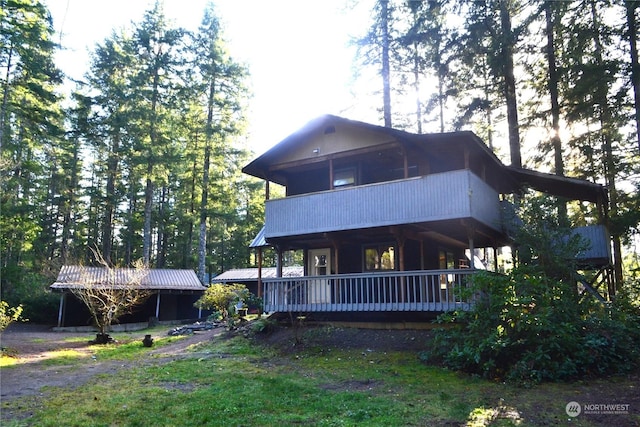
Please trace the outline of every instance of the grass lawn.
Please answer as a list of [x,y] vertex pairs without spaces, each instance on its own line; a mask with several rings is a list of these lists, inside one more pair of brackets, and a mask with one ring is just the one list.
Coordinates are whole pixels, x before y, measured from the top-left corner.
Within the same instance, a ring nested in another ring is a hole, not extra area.
[[[640,425],[639,408],[631,408],[632,415],[610,415],[569,417],[565,410],[567,403],[585,398],[584,384],[545,384],[529,389],[491,382],[424,365],[413,352],[329,348],[320,346],[310,346],[298,349],[268,346],[241,336],[218,338],[189,347],[178,358],[153,361],[149,356],[150,349],[142,347],[139,342],[104,347],[98,357],[113,361],[123,360],[125,366],[112,373],[95,376],[90,382],[75,388],[46,388],[43,395],[5,401],[1,405],[2,413],[19,414],[11,419],[0,419],[3,426],[276,426],[304,425],[315,426],[459,426],[566,425],[579,426],[614,425]],[[589,387],[619,383],[625,388],[627,379],[593,382]],[[90,363],[85,359],[64,355],[65,363]],[[172,341],[158,342],[153,350]],[[16,366],[4,369],[21,369]]]

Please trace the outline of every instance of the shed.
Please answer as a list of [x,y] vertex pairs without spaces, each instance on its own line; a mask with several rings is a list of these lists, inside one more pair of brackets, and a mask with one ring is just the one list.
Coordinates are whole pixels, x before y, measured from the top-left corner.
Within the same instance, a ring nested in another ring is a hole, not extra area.
[[[163,321],[188,320],[200,318],[202,313],[193,305],[206,289],[202,284],[193,270],[183,269],[150,269],[143,277],[140,284],[143,289],[151,291],[153,295],[142,305],[136,309],[134,313],[124,316],[120,319],[121,323],[143,322],[153,318]],[[127,284],[135,270],[126,268],[108,269],[104,267],[90,267],[70,265],[62,267],[55,282],[50,287],[51,291],[61,293],[58,321],[58,326],[82,326],[90,322],[90,316],[85,306],[73,296],[70,290],[88,285],[97,286],[103,286],[107,284],[115,287]]]

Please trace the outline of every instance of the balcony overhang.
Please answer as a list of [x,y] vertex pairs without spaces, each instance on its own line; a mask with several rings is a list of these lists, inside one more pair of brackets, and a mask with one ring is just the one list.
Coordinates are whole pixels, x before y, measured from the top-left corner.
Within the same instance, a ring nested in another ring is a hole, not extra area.
[[491,246],[506,239],[502,224],[501,206],[497,192],[470,171],[461,170],[407,179],[294,196],[266,201],[265,242],[273,244],[285,242],[310,242],[330,239],[345,240],[354,240],[378,239],[382,236],[393,235],[400,228],[404,234],[418,236],[421,240],[424,236],[457,242],[456,246],[468,245],[469,238],[487,243]]

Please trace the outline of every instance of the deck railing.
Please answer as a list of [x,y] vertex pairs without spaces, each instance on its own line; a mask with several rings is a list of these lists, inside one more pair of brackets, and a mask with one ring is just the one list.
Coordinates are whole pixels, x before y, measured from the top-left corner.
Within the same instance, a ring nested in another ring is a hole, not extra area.
[[470,269],[399,272],[343,274],[335,275],[263,279],[264,312],[363,312],[408,311],[437,312],[468,309],[474,300],[468,291],[472,275],[477,271]]

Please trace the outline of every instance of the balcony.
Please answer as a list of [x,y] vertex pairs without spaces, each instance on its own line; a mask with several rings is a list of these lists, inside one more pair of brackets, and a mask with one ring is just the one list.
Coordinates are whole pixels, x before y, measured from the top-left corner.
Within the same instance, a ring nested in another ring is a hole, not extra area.
[[276,278],[263,280],[264,291],[263,295],[265,312],[294,312],[299,313],[328,312],[439,312],[457,310],[467,310],[473,302],[468,290],[471,277],[478,270],[466,269],[447,269],[404,272],[342,274],[323,276],[309,276],[293,278]]
[[266,219],[265,238],[272,238],[386,226],[443,221],[457,219],[473,219],[500,233],[501,214],[498,193],[469,170],[457,170],[448,172],[387,182],[377,183],[306,194],[271,200],[266,203]]

